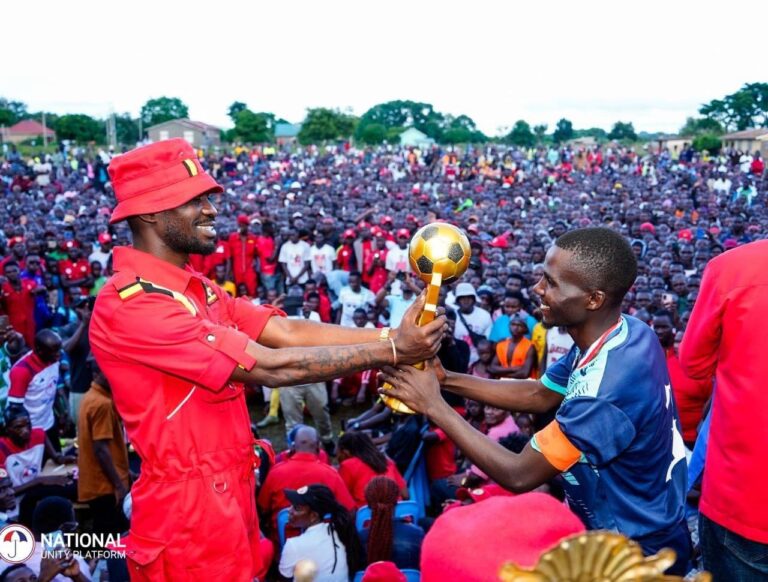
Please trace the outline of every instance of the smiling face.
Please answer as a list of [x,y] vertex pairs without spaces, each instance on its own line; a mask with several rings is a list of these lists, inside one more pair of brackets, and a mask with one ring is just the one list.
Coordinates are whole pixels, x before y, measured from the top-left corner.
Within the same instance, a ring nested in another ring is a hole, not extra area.
[[209,198],[209,193],[205,193],[180,206],[157,214],[158,218],[157,224],[159,236],[166,245],[175,252],[188,254],[192,253],[207,255],[213,253],[216,248],[216,231],[214,227],[215,219],[218,213]]
[[582,324],[588,316],[591,303],[591,293],[585,289],[585,284],[581,276],[571,266],[571,258],[572,252],[553,245],[547,253],[544,264],[544,274],[533,289],[541,301],[542,322],[546,328],[557,327],[570,327]]

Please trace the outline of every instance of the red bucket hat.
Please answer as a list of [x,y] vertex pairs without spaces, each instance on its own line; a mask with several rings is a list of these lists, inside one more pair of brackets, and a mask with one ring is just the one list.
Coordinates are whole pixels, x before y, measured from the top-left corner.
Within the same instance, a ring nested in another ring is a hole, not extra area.
[[204,171],[193,148],[186,140],[179,138],[159,142],[138,148],[113,159],[108,168],[111,181],[118,203],[112,213],[110,225],[139,214],[159,212],[175,208],[206,192],[223,193],[223,188],[208,174]]

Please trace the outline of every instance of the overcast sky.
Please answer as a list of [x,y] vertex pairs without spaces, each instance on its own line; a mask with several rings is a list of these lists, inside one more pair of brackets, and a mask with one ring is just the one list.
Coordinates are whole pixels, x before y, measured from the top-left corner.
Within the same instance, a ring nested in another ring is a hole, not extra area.
[[768,2],[718,2],[711,5],[683,0],[628,2],[605,1],[461,2],[416,0],[184,2],[162,0],[122,2],[48,1],[3,2],[1,38],[0,96],[26,102],[30,109],[105,116],[111,111],[135,114],[149,97],[177,96],[189,105],[190,118],[226,127],[231,125],[225,111],[234,100],[242,101],[255,111],[268,111],[292,121],[301,121],[308,107],[339,107],[359,115],[375,104],[399,98],[427,102],[443,113],[470,115],[484,132],[495,135],[518,119],[549,124],[550,132],[560,117],[570,118],[576,128],[599,127],[609,129],[616,120],[631,121],[637,130],[674,132],[707,101],[737,90],[746,82],[768,81],[764,34],[768,20]]

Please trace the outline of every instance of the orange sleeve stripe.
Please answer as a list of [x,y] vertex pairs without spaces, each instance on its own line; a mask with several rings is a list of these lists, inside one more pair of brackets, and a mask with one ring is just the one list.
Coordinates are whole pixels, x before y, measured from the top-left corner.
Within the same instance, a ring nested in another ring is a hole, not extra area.
[[575,464],[581,457],[582,453],[571,443],[561,429],[557,421],[554,420],[534,436],[541,452],[550,463],[556,468],[561,471],[565,471]]

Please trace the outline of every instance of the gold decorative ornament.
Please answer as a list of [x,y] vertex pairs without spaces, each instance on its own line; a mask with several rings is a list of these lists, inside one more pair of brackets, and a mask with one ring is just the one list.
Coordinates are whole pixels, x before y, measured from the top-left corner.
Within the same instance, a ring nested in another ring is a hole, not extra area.
[[[440,287],[443,283],[450,283],[462,276],[468,267],[471,254],[469,241],[465,233],[457,227],[444,222],[435,222],[422,227],[414,234],[409,247],[409,260],[413,273],[427,284],[427,296],[425,305],[418,319],[418,326],[425,325],[434,320],[437,310]],[[397,399],[384,395],[381,400],[395,412],[414,414],[412,410]],[[424,362],[414,365],[419,369],[424,369]],[[392,387],[386,383],[381,387],[385,390]]]
[[[503,565],[499,573],[499,579],[503,582],[683,582],[683,577],[664,575],[663,572],[675,562],[676,554],[672,549],[664,549],[652,556],[645,557],[639,544],[620,534],[604,531],[592,531],[564,538],[558,545],[541,556],[537,565],[531,568],[521,568],[510,562]],[[702,571],[693,578],[692,582],[711,582],[711,574]]]

